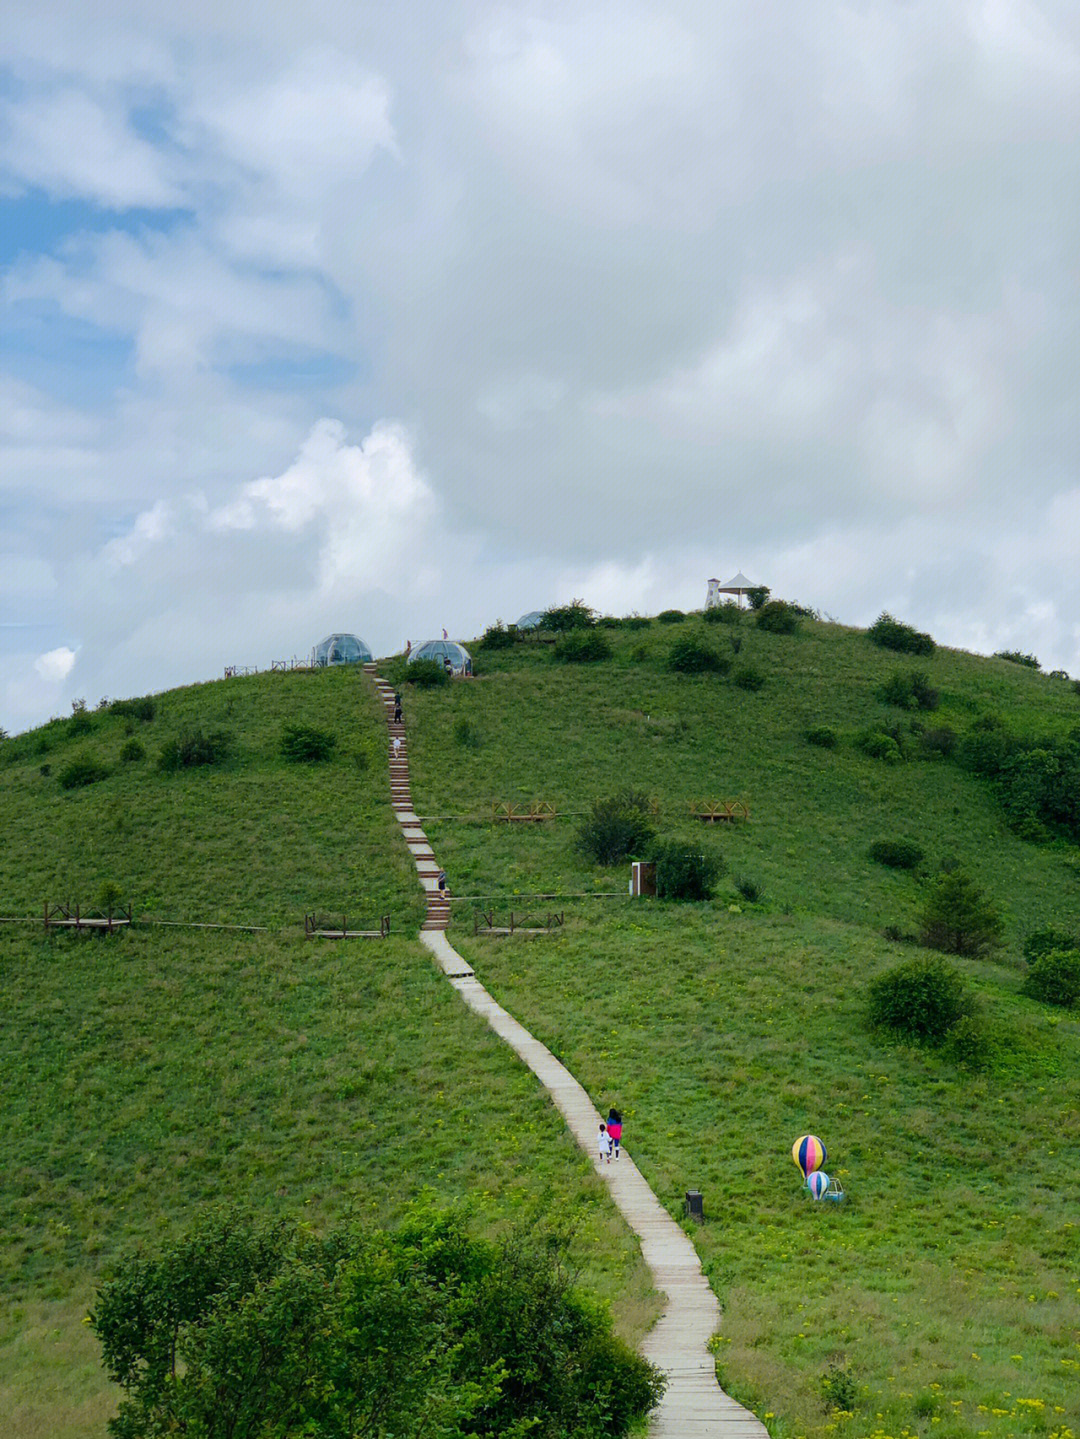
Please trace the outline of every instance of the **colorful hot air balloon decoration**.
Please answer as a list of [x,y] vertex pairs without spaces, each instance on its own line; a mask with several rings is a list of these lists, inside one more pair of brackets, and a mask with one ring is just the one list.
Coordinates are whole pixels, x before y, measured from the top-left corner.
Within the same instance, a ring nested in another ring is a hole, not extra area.
[[815,1201],[825,1197],[830,1185],[829,1176],[820,1170],[815,1170],[807,1176],[806,1185]]
[[792,1158],[807,1180],[814,1171],[819,1170],[824,1163],[827,1156],[825,1147],[820,1139],[813,1135],[805,1135],[796,1140],[792,1148]]

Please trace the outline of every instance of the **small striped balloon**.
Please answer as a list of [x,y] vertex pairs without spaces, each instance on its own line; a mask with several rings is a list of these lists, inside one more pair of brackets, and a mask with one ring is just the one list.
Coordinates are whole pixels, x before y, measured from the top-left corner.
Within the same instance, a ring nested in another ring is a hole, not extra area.
[[829,1176],[820,1170],[809,1173],[807,1180],[807,1187],[815,1200],[820,1200],[825,1195],[830,1183]]
[[825,1147],[820,1139],[813,1135],[805,1135],[796,1140],[792,1148],[792,1158],[805,1176],[821,1168],[827,1157]]

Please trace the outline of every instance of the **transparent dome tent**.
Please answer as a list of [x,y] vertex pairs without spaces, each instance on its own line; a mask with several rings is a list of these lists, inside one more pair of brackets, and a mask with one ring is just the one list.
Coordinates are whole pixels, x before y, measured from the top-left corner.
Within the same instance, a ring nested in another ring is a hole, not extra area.
[[316,668],[332,665],[366,663],[372,661],[373,657],[371,650],[362,639],[352,634],[332,634],[316,645],[313,651],[313,664]]
[[444,666],[448,659],[454,675],[472,675],[472,657],[463,645],[451,640],[430,640],[411,650],[409,657],[409,664],[421,660],[429,660]]
[[544,612],[538,611],[532,611],[522,616],[517,622],[516,628],[520,630],[538,628],[542,623],[544,616]]

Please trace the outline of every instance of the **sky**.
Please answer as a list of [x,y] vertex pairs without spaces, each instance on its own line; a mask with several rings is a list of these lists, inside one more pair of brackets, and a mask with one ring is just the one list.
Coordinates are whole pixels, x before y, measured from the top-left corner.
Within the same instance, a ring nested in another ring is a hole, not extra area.
[[1080,5],[1064,0],[698,0],[496,4],[481,0],[309,0],[297,3],[8,0],[0,46],[0,726],[13,733],[86,701],[152,691],[304,654],[328,632],[355,631],[382,655],[448,630],[458,637],[577,596],[608,614],[702,606],[708,579],[737,571],[844,624],[868,625],[884,609],[949,644],[985,653],[1014,648],[1080,676],[1080,144]]

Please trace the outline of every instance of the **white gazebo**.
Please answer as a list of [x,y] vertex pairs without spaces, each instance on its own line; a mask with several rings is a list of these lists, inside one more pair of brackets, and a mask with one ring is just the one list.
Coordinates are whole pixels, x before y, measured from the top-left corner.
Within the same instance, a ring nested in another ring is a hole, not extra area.
[[742,596],[748,591],[759,587],[739,571],[734,577],[724,582],[714,579],[709,579],[705,609],[717,608],[723,603],[722,596],[727,595],[735,595],[737,603],[741,604]]

